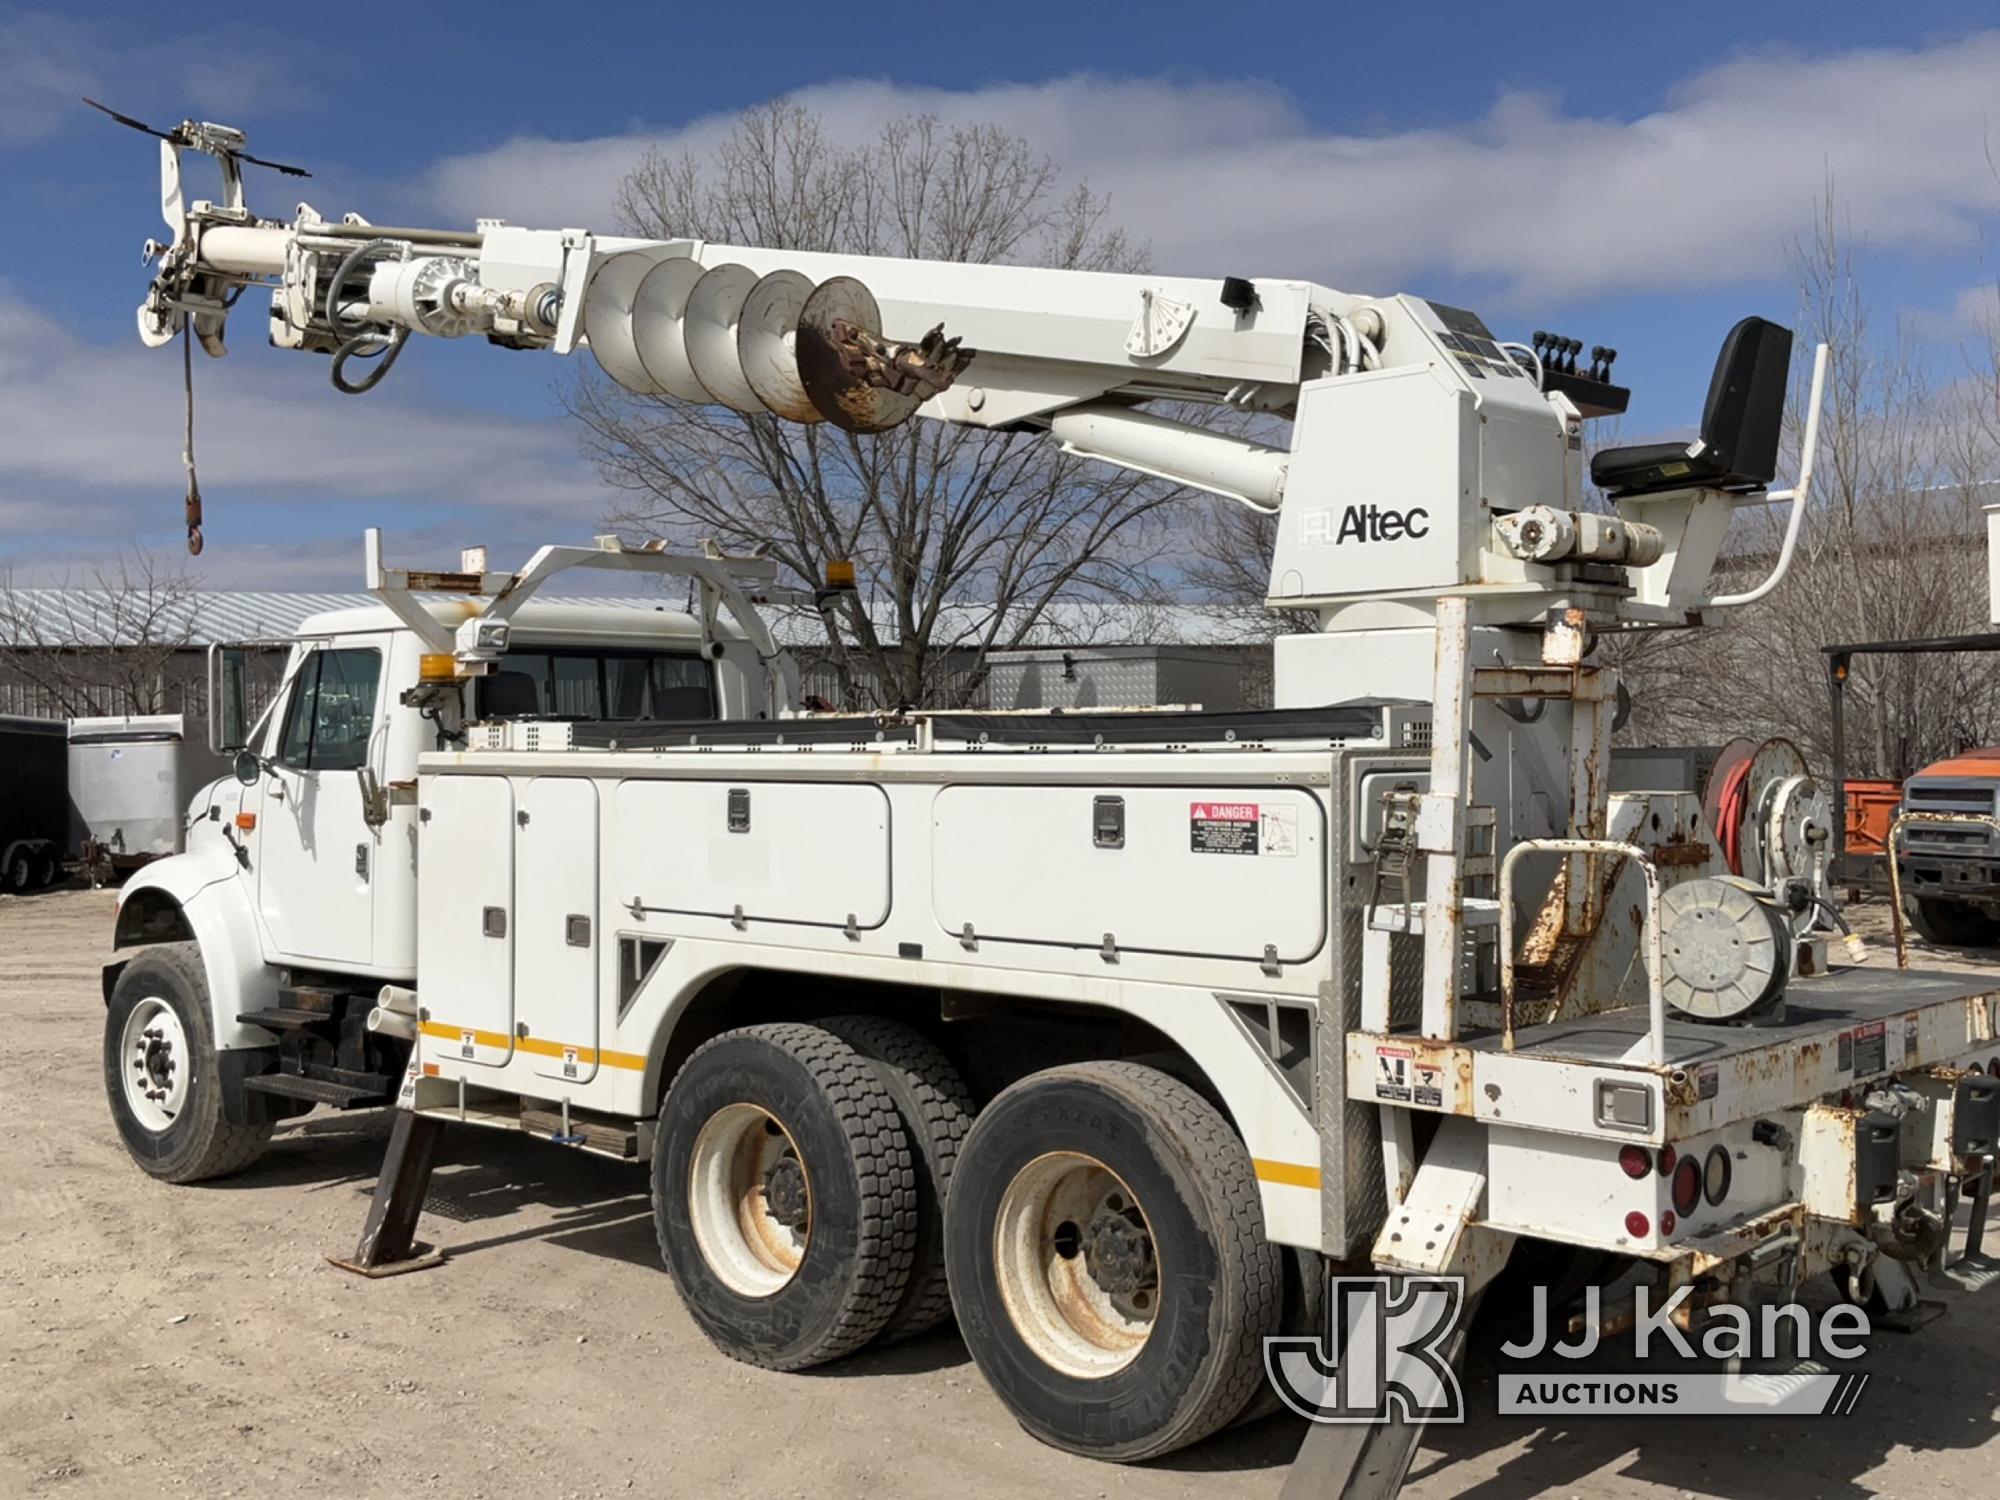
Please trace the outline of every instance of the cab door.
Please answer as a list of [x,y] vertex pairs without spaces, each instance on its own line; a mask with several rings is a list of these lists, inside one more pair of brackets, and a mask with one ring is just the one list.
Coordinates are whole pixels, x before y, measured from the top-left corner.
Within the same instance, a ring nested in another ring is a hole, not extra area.
[[309,648],[293,678],[262,780],[255,853],[259,912],[272,946],[280,956],[340,968],[368,968],[374,961],[375,895],[375,843],[365,819],[360,774],[380,743],[382,683],[389,636],[382,633],[341,637]]

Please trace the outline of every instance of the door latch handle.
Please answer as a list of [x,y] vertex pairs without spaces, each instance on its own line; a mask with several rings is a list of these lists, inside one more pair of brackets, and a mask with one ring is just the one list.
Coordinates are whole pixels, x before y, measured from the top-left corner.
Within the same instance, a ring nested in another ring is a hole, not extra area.
[[364,880],[368,878],[369,861],[367,844],[361,843],[356,845],[354,867],[356,875]]

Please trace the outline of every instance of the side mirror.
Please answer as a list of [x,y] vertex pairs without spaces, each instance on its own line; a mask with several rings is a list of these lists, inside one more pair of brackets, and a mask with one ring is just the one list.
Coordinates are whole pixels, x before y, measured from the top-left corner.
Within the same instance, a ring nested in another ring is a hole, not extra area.
[[260,779],[263,769],[262,762],[255,752],[247,748],[238,750],[233,762],[233,772],[235,779],[245,786],[255,785]]
[[248,693],[249,651],[241,646],[218,645],[210,646],[207,661],[210,748],[219,754],[244,747],[249,738]]

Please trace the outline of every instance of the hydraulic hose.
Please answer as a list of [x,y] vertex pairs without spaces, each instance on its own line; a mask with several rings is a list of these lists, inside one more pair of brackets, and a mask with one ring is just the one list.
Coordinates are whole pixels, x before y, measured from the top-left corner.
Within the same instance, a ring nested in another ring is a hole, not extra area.
[[[363,395],[379,384],[395,363],[410,333],[406,327],[398,327],[388,336],[363,324],[349,325],[342,320],[338,300],[350,275],[365,260],[384,251],[398,251],[405,247],[394,240],[376,237],[357,245],[342,261],[328,285],[324,308],[326,319],[333,332],[345,340],[334,355],[330,373],[331,382],[341,394]],[[380,362],[359,382],[349,382],[344,375],[345,364],[352,357],[370,358],[380,356]]]

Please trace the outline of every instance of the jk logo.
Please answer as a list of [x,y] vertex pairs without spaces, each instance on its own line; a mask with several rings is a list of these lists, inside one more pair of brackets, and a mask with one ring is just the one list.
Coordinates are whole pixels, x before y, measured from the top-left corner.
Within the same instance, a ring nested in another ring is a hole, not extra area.
[[1463,1396],[1447,1350],[1464,1307],[1464,1281],[1456,1277],[1334,1277],[1327,1285],[1325,1330],[1320,1336],[1266,1338],[1264,1345],[1266,1375],[1288,1409],[1315,1422],[1358,1424],[1401,1420],[1458,1423],[1464,1420]]

